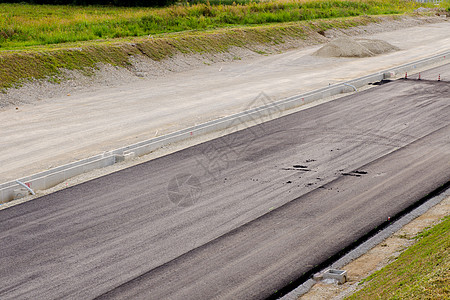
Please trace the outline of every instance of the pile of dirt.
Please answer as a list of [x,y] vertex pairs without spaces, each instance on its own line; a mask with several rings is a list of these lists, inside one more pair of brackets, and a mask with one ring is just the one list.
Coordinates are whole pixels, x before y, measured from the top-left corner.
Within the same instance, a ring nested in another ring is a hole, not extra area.
[[381,40],[369,39],[354,39],[347,37],[342,37],[336,39],[325,45],[315,52],[314,51],[313,55],[323,57],[369,57],[381,54],[400,50],[399,48]]

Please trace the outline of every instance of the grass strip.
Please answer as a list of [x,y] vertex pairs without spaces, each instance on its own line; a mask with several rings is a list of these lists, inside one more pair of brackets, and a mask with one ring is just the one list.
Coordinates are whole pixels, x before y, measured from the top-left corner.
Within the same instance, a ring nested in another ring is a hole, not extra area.
[[447,216],[441,223],[419,234],[417,238],[418,242],[409,248],[398,257],[395,261],[369,276],[361,283],[365,283],[365,287],[346,299],[450,299],[450,216]]

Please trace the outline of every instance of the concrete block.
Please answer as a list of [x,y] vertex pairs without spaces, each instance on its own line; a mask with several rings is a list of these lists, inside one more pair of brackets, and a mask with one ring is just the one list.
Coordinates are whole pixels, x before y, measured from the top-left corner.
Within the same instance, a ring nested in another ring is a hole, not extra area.
[[391,71],[392,72],[388,72],[384,73],[383,77],[385,78],[383,79],[388,79],[396,77],[395,76],[395,72]]
[[323,273],[323,278],[324,280],[328,279],[332,279],[336,280],[339,284],[342,284],[346,282],[347,280],[347,271],[343,270],[331,269],[329,269]]
[[39,190],[44,190],[47,188],[46,181],[47,175],[45,176],[33,179],[34,180],[30,181],[30,186],[34,191]]
[[115,154],[114,156],[115,160],[115,163],[119,163],[125,161],[125,155]]
[[73,177],[80,175],[82,173],[80,173],[81,171],[79,167],[71,167],[64,171],[64,180],[66,180]]
[[135,152],[125,152],[122,154],[114,154],[115,159],[115,163],[118,163],[129,160],[135,157]]
[[19,189],[14,189],[14,200],[20,199],[25,197],[29,195],[29,191],[25,188],[17,188]]
[[[9,187],[5,188],[0,189],[0,204],[6,203],[14,199],[14,192],[13,188]],[[16,187],[17,189],[17,184]]]
[[129,153],[125,153],[124,156],[125,160],[129,160],[134,158],[136,157],[135,152],[127,152]]
[[324,280],[323,279],[323,274],[319,272],[319,273],[314,274],[313,276],[313,280],[318,281]]
[[133,149],[135,154],[135,156],[140,156],[145,155],[158,148],[158,145],[162,145],[161,146],[165,145],[165,143],[161,141],[157,141],[157,142],[149,144],[150,145],[143,145]]
[[45,187],[42,189],[47,189],[51,187],[55,186],[65,180],[65,176],[64,171],[62,171],[52,174],[46,176],[45,181]]

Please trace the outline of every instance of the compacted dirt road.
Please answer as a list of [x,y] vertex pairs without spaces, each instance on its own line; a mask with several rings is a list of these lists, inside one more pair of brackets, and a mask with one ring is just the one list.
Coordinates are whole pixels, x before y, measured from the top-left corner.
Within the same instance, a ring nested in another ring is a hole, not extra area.
[[305,110],[241,131],[0,211],[0,299],[93,299],[260,299],[271,295],[312,268],[429,193],[450,180],[450,86],[449,82],[400,80]]
[[0,111],[0,183],[6,182],[107,151],[200,123],[244,110],[262,91],[275,100],[326,86],[331,83],[347,80],[436,54],[449,49],[450,41],[450,22],[444,22],[377,34],[368,37],[384,40],[400,48],[400,51],[369,58],[323,58],[310,56],[319,46],[287,52],[279,55],[263,56],[248,60],[202,67],[194,70],[172,74],[156,79],[138,79],[134,82],[111,87],[97,87],[90,91],[76,92],[69,89],[63,93],[71,95],[47,100],[44,95],[30,95],[32,104],[21,106],[17,109],[13,106]]

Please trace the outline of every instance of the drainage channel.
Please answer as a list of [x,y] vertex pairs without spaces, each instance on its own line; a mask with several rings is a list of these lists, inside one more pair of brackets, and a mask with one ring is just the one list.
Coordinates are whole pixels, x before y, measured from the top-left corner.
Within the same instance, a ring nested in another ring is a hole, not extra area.
[[314,285],[316,281],[312,279],[313,275],[326,269],[333,268],[339,268],[347,264],[365,253],[377,245],[417,217],[421,215],[450,195],[450,180],[448,182],[425,196],[401,212],[391,217],[379,226],[366,234],[351,244],[301,276],[266,299],[271,300],[279,299],[286,300],[295,300],[300,296],[306,293]]

